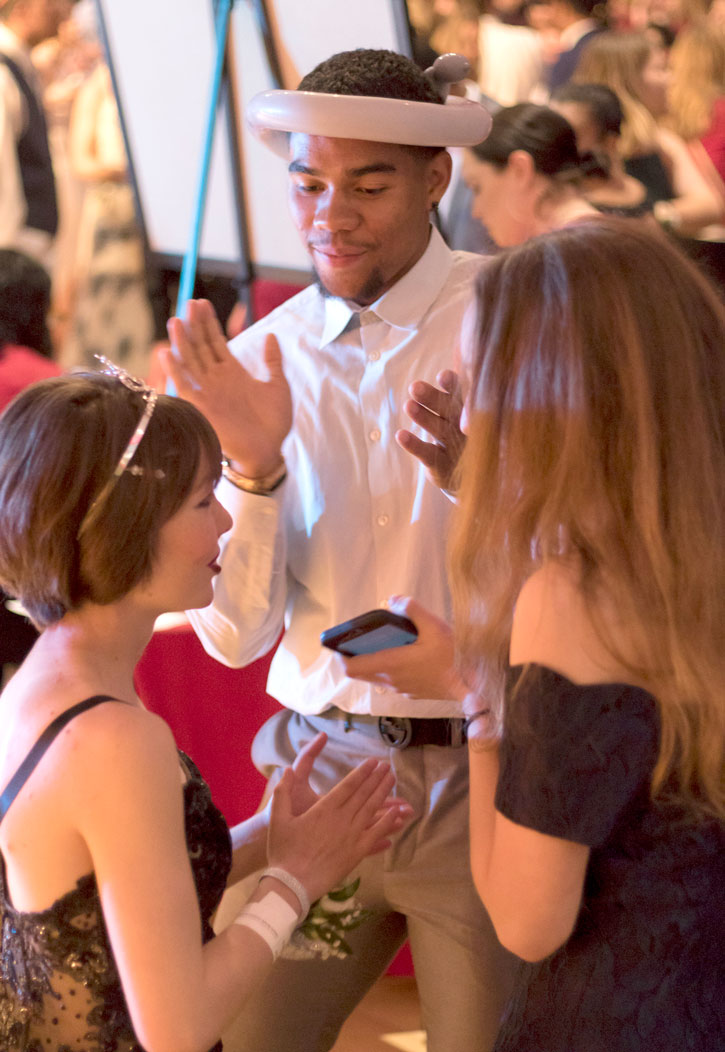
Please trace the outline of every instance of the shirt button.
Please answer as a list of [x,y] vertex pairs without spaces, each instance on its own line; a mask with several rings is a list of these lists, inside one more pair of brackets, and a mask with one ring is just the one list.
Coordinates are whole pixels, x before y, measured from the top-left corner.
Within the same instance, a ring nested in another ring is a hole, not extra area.
[[383,513],[377,516],[377,524],[380,526],[386,526],[389,522],[389,516]]
[[372,350],[368,355],[368,361],[373,362],[377,362],[380,358],[380,351],[376,350]]
[[374,688],[375,693],[379,694],[381,695],[385,693],[385,688],[381,686],[377,685]]
[[369,437],[372,442],[376,442],[380,440],[381,436],[380,430],[374,427],[369,433]]

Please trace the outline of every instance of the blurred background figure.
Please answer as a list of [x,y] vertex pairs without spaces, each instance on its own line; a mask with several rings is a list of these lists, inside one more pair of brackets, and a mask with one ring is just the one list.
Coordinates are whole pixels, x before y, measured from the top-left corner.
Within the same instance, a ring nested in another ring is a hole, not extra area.
[[543,100],[545,94],[544,71],[546,57],[544,35],[531,25],[529,19],[529,3],[519,0],[409,0],[408,10],[414,36],[414,58],[423,69],[432,62],[436,55],[449,51],[455,51],[465,55],[471,64],[473,84],[477,84],[481,95],[504,106],[531,99]]
[[615,92],[619,99],[624,117],[621,128],[621,147],[626,172],[646,185],[655,217],[660,223],[684,235],[694,236],[705,227],[720,220],[723,205],[695,164],[684,141],[663,124],[667,114],[669,80],[668,55],[663,47],[654,45],[643,32],[616,33],[609,31],[596,35],[584,49],[573,78],[577,82],[604,84]]
[[558,53],[554,58],[547,75],[547,88],[552,92],[570,79],[577,65],[580,55],[590,40],[602,30],[602,23],[598,16],[603,7],[598,0],[538,0],[539,17],[545,17],[548,25],[558,33]]
[[542,35],[525,22],[524,9],[519,3],[512,6],[503,0],[482,0],[479,5],[481,12],[478,29],[478,85],[482,94],[493,99],[503,107],[529,100],[543,93],[544,63],[544,41]]
[[415,58],[422,65],[427,65],[437,55],[449,52],[457,52],[464,55],[475,69],[477,61],[477,39],[479,8],[478,0],[412,0],[408,5],[409,16],[421,53]]
[[689,146],[695,161],[725,202],[725,30],[701,21],[682,30],[671,49],[671,76],[668,99],[669,105],[668,124]]
[[[47,271],[39,262],[23,253],[10,249],[0,249],[0,412],[24,388],[34,382],[58,374],[61,369],[51,360],[52,352],[50,334],[47,322],[51,299],[51,281]],[[13,669],[20,664],[37,638],[37,632],[26,618],[6,605],[8,598],[0,589],[0,685]]]
[[568,121],[575,133],[579,154],[593,154],[599,165],[582,180],[582,192],[588,201],[600,212],[635,218],[651,213],[651,206],[646,187],[638,180],[627,174],[621,156],[620,145],[623,114],[619,100],[614,92],[604,85],[568,82],[552,94],[551,106]]
[[57,199],[41,87],[31,60],[31,49],[57,33],[59,25],[70,13],[70,0],[5,0],[0,7],[0,246],[26,251],[50,268],[52,264],[54,241],[58,226]]
[[34,381],[58,374],[61,370],[52,359],[52,348],[48,322],[51,298],[51,280],[45,268],[30,256],[12,249],[0,249],[0,411],[21,390]]
[[642,31],[653,27],[665,32],[671,42],[689,18],[700,14],[704,0],[629,0],[626,23],[622,28]]
[[98,38],[95,0],[75,0],[68,17],[59,26],[56,34],[33,49],[32,60],[40,78],[58,201],[58,229],[55,240],[52,277],[52,331],[55,346],[62,346],[74,304],[74,281],[78,231],[84,186],[71,170],[68,154],[68,134],[71,110],[76,94],[103,54]]
[[77,290],[73,322],[61,352],[63,365],[91,364],[95,354],[109,357],[135,375],[147,376],[154,328],[146,280],[144,251],[138,227],[132,188],[128,180],[128,163],[109,67],[101,61],[76,94],[71,113],[69,137],[69,155],[71,170],[86,186],[80,219],[74,284]]
[[498,247],[511,246],[585,216],[596,214],[596,210],[584,197],[581,186],[587,168],[586,159],[580,157],[574,133],[568,122],[550,108],[529,102],[499,110],[494,116],[491,132],[484,142],[465,151],[463,172],[465,179],[473,193],[473,215],[483,223]]

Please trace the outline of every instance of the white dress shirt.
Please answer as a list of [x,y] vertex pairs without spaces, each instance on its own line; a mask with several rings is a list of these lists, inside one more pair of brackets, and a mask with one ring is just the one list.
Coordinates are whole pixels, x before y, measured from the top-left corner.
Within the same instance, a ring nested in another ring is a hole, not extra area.
[[229,346],[248,368],[258,372],[265,333],[277,335],[294,403],[294,423],[283,449],[290,475],[272,496],[249,495],[222,479],[216,493],[235,521],[232,530],[222,540],[222,574],[216,579],[213,605],[189,615],[207,651],[225,664],[241,666],[270,650],[284,623],[286,631],[272,663],[267,690],[284,705],[307,715],[335,706],[352,713],[429,716],[461,715],[456,701],[410,700],[393,691],[345,677],[338,657],[318,643],[322,630],[382,604],[391,594],[412,595],[439,616],[450,619],[450,602],[445,570],[445,549],[452,504],[427,478],[419,463],[395,444],[394,432],[410,424],[402,408],[411,383],[420,378],[434,383],[439,370],[459,365],[462,322],[483,257],[450,250],[434,228],[424,255],[393,287],[362,313],[362,324],[350,323],[354,307],[311,286],[237,337]]
[[481,92],[505,107],[530,100],[543,92],[544,68],[543,42],[540,33],[530,27],[507,25],[491,15],[483,15],[479,21],[479,67],[478,84]]

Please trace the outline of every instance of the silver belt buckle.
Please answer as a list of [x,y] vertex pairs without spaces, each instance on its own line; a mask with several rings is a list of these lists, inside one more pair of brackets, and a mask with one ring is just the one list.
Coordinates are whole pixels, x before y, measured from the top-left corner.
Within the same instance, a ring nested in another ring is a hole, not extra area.
[[412,739],[412,722],[410,718],[404,717],[391,717],[383,716],[378,719],[378,727],[380,735],[383,741],[390,746],[397,749],[404,749],[409,745]]

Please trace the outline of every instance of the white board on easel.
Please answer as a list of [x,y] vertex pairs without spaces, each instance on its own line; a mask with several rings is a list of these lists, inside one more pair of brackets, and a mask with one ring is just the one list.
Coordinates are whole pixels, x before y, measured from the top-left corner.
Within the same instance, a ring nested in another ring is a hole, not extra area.
[[[195,203],[215,51],[213,0],[98,0],[149,249],[158,256],[180,259],[187,249]],[[400,0],[367,0],[363,5],[343,0],[269,0],[283,45],[295,67],[302,75],[333,53],[360,47],[380,47],[409,53]],[[243,123],[240,136],[246,217],[251,260],[256,272],[309,272],[309,263],[285,207],[287,184],[285,163],[254,140]],[[234,266],[240,255],[230,142],[223,114],[218,113],[199,259],[213,266]],[[235,0],[229,27],[233,58],[230,83],[240,115],[254,93],[274,87],[257,18],[251,0]]]

